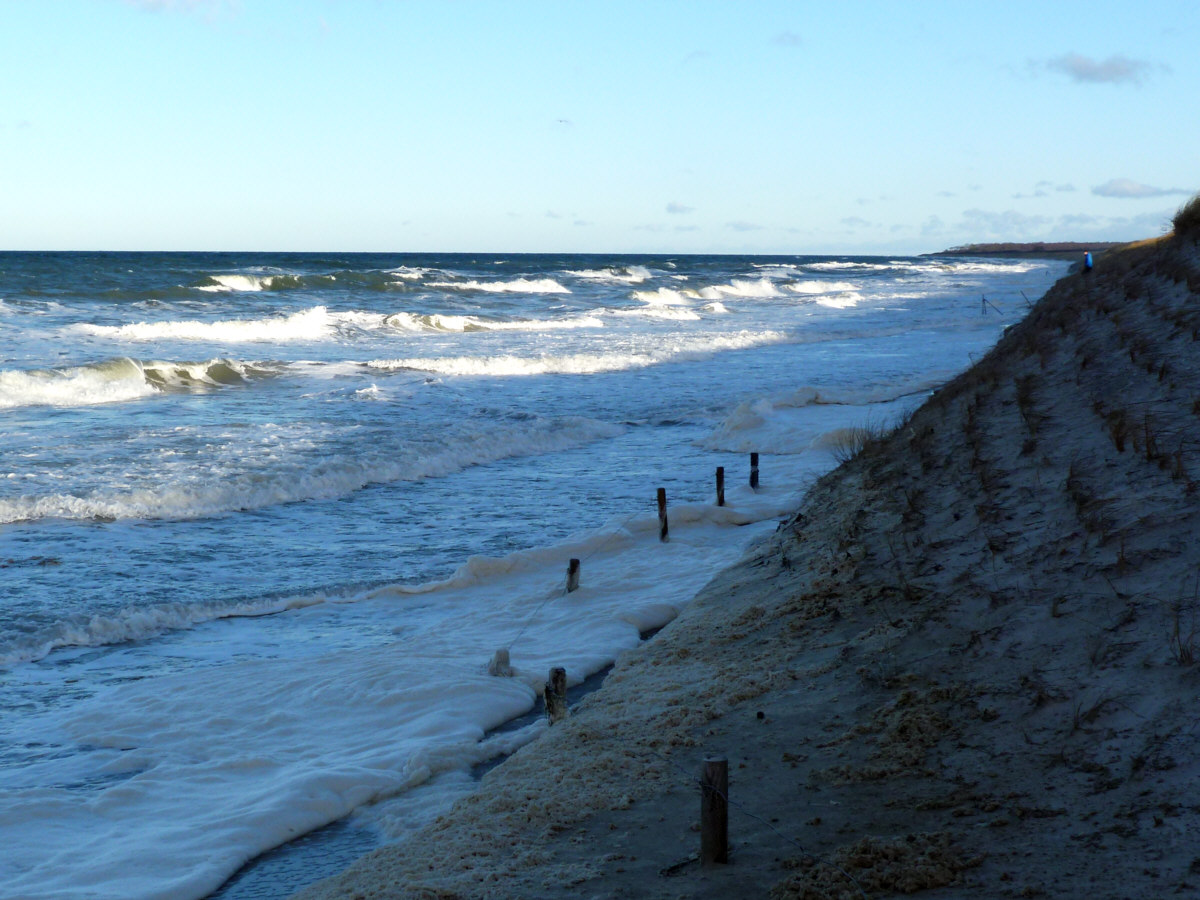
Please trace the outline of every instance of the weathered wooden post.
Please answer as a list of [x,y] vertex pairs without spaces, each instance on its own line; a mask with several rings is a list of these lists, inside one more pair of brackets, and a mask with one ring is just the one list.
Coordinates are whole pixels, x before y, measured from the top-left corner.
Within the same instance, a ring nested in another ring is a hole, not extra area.
[[724,476],[725,474],[724,467],[717,467],[716,472],[716,491],[717,505],[722,508],[725,504],[724,491]]
[[550,670],[549,679],[544,688],[543,696],[546,713],[551,725],[565,718],[568,714],[566,695],[567,686],[565,669],[561,667],[555,667]]
[[490,675],[502,677],[511,677],[513,674],[510,663],[510,652],[508,648],[502,648],[497,650],[488,665],[487,670]]
[[702,771],[701,786],[701,842],[700,861],[703,866],[728,863],[728,770],[726,757],[705,758]]
[[570,558],[567,573],[567,582],[566,589],[568,593],[575,591],[579,588],[580,578],[580,560],[576,558]]
[[658,514],[660,526],[660,541],[665,542],[669,540],[668,532],[667,501],[665,488],[657,488],[657,495]]
[[753,451],[750,455],[750,477],[749,484],[752,489],[757,489],[759,485],[759,453]]

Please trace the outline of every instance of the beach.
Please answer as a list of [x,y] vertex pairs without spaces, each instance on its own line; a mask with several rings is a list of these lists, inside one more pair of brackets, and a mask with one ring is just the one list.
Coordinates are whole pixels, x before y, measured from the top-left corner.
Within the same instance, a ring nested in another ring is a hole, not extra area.
[[[1191,895],[1200,889],[1193,835],[1200,822],[1195,712],[1200,632],[1200,501],[1199,250],[1195,231],[1108,252],[1092,271],[1066,275],[982,358],[893,429],[866,429],[845,463],[811,487],[797,512],[712,581],[655,638],[622,654],[604,684],[536,740],[485,775],[478,789],[408,841],[378,850],[297,898],[680,897],[874,898],[926,891],[927,896],[1103,898]],[[729,863],[699,866],[700,768],[710,758],[728,759]]]
[[[79,894],[122,900],[284,897],[379,844],[404,840],[475,788],[475,772],[544,732],[540,718],[514,731],[498,730],[534,709],[550,667],[563,666],[570,686],[581,684],[677,615],[711,579],[776,529],[858,429],[899,420],[987,351],[1068,266],[1038,259],[428,254],[0,253],[0,324],[12,338],[0,359],[0,395],[7,447],[0,494],[0,704],[14,713],[0,720],[0,881],[25,900]],[[508,648],[515,678],[489,677],[488,660]],[[657,490],[667,495],[670,541],[659,541]],[[582,560],[579,590],[564,590],[569,559]],[[725,506],[716,505],[714,473],[725,469]],[[748,484],[749,454],[760,455],[760,484]]]

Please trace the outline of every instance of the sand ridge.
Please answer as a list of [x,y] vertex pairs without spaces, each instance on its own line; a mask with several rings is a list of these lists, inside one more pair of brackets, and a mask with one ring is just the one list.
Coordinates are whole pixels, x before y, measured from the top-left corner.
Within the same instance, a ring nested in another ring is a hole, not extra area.
[[[1093,272],[1065,277],[982,359],[891,432],[868,440],[855,457],[816,484],[795,516],[703,591],[665,631],[619,660],[605,684],[560,724],[487,775],[480,789],[411,841],[379,849],[345,872],[298,895],[306,900],[337,897],[675,897],[875,898],[923,891],[929,897],[1135,897],[1200,895],[1198,696],[1200,680],[1200,250],[1185,236],[1106,254]],[[713,754],[729,758],[731,862],[708,870],[697,865],[700,763]]]

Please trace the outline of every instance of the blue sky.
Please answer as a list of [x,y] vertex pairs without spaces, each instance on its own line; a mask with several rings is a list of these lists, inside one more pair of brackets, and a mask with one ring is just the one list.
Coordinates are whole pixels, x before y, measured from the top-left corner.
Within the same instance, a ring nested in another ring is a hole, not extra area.
[[1200,186],[1200,4],[1189,2],[759,2],[371,0],[0,0],[0,249],[120,249],[854,253],[913,253],[987,240],[1128,240],[1166,231],[1171,214]]

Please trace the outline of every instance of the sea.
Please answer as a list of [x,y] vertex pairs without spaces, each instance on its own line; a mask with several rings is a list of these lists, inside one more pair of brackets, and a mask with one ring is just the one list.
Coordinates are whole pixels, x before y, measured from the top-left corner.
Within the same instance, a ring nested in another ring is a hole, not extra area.
[[[951,257],[524,255],[513,254],[0,253],[0,896],[11,898],[205,898],[266,852],[335,823],[373,843],[401,840],[473,788],[480,767],[535,738],[549,726],[536,710],[550,667],[563,666],[572,685],[594,675],[673,618],[714,575],[775,529],[810,484],[852,450],[859,429],[886,429],[986,351],[1068,267],[1064,261]],[[499,650],[509,651],[511,676],[488,673]],[[579,590],[565,590],[569,560],[580,559]],[[667,540],[661,540],[658,489],[667,497]],[[716,504],[717,468],[724,469],[725,504]],[[758,485],[751,487],[750,453],[758,453]]]

